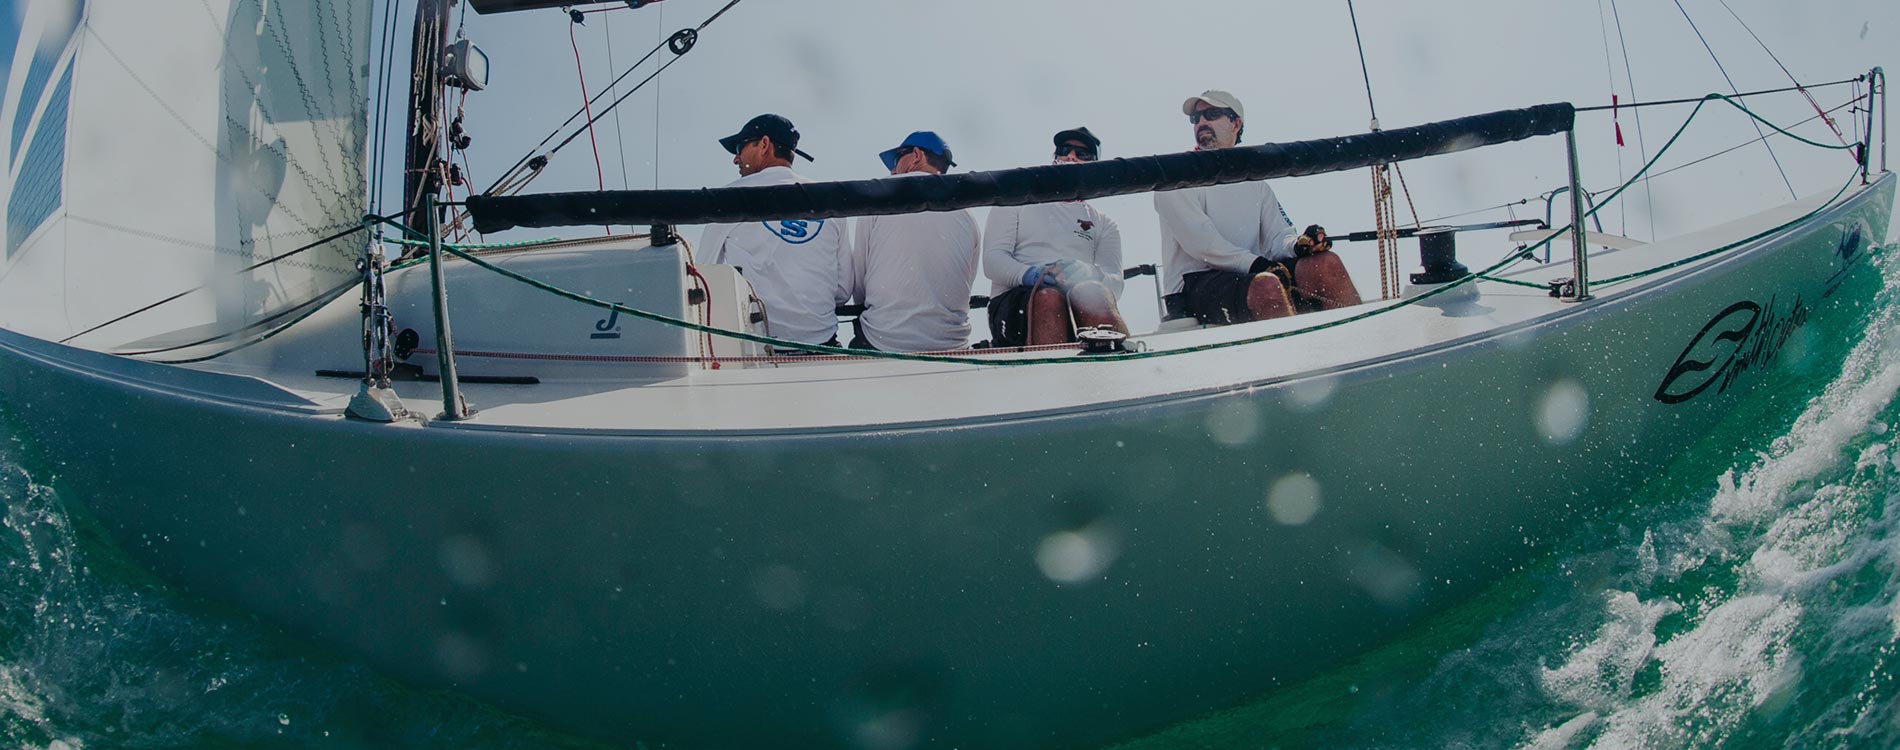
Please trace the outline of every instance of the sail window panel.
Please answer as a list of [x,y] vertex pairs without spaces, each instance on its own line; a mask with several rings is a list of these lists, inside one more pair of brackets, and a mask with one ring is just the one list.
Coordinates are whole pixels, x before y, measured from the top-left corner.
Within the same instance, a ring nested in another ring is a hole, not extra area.
[[41,55],[34,58],[22,87],[13,124],[9,153],[10,158],[17,158],[29,124],[46,86],[51,79],[57,61],[55,57]]
[[48,102],[31,144],[27,150],[8,202],[7,231],[7,255],[10,259],[27,238],[56,211],[62,201],[63,175],[66,154],[67,116],[70,98],[72,74],[69,68]]
[[[65,12],[56,17],[46,19],[26,76],[17,99],[16,110],[8,155],[10,159],[17,159],[28,125],[45,89],[84,17],[86,3],[82,0],[61,0],[53,10]],[[24,28],[15,13],[0,13],[9,17],[0,21],[0,33],[6,41],[0,49],[0,81],[6,81]]]
[[9,81],[12,67],[22,29],[17,13],[7,12],[0,12],[0,82]]

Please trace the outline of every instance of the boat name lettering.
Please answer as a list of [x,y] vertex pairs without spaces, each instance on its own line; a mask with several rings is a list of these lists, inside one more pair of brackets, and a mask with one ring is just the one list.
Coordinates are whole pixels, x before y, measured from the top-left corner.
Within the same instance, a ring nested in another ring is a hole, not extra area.
[[1717,394],[1724,393],[1741,376],[1775,361],[1795,331],[1805,326],[1811,310],[1798,295],[1790,309],[1782,313],[1776,297],[1771,297],[1766,307],[1748,300],[1734,303],[1717,314],[1698,332],[1665,375],[1654,396],[1659,401],[1666,404],[1684,403],[1713,388]]

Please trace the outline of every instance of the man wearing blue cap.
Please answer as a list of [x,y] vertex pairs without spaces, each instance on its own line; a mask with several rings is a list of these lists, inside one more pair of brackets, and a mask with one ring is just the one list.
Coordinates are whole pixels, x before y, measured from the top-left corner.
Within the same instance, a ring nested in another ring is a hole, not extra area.
[[[856,240],[850,261],[852,295],[867,308],[858,321],[853,347],[902,352],[941,351],[969,346],[969,298],[979,262],[980,232],[972,214],[966,210],[858,218],[856,222]],[[912,132],[899,146],[879,155],[894,177],[921,179],[942,174],[955,165],[949,146],[934,132]]]
[[[765,308],[769,335],[806,344],[837,344],[836,306],[848,300],[850,241],[842,220],[791,219],[742,224],[709,225],[702,236],[701,252],[710,252],[713,262],[737,266]],[[731,154],[741,176],[728,187],[794,184],[809,181],[790,169],[795,157],[812,158],[798,148],[799,134],[788,119],[771,113],[753,118],[736,134],[720,139],[720,144]]]

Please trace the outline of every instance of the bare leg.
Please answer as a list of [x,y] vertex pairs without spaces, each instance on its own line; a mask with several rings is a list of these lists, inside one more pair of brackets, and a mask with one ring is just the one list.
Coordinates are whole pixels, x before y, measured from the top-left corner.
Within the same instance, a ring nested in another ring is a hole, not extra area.
[[1310,309],[1328,310],[1361,304],[1362,300],[1340,258],[1332,251],[1322,251],[1295,261],[1294,275],[1296,282],[1294,293]]
[[1027,338],[1028,345],[1058,344],[1073,340],[1073,327],[1064,295],[1055,287],[1040,287],[1033,292],[1029,306],[1029,334]]
[[1107,326],[1125,335],[1129,334],[1129,329],[1119,313],[1113,295],[1104,284],[1094,281],[1090,281],[1074,286],[1069,295],[1069,302],[1077,327],[1090,327]]
[[1270,273],[1262,273],[1253,276],[1248,289],[1247,303],[1254,320],[1265,320],[1288,316],[1294,314],[1294,309],[1285,289],[1278,276]]

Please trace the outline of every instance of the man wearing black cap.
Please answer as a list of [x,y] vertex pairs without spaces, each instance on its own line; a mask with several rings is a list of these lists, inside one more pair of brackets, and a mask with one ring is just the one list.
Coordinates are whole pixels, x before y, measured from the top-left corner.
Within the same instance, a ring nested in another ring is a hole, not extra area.
[[[1264,182],[1248,182],[1154,193],[1154,201],[1160,220],[1165,297],[1163,326],[1192,317],[1203,324],[1220,325],[1281,317],[1302,310],[1330,309],[1359,304],[1359,295],[1321,227],[1311,225],[1303,232],[1295,229],[1271,187]],[[1211,90],[1187,99],[1181,107],[1194,131],[1198,151],[1237,147],[1244,132],[1245,108],[1232,93]]]
[[[774,337],[810,344],[836,344],[836,306],[848,300],[850,240],[842,221],[792,219],[743,224],[708,225],[702,236],[701,251],[712,253],[713,262],[737,266],[765,307],[768,332]],[[812,158],[798,148],[799,134],[788,119],[770,113],[753,118],[737,133],[718,141],[732,156],[741,176],[728,187],[793,184],[808,181],[790,169],[795,157]]]
[[[1123,286],[1121,237],[1118,225],[1084,201],[1071,201],[1018,207],[995,207],[989,212],[984,235],[983,270],[992,283],[989,322],[993,343],[999,346],[1043,345],[1073,341],[1076,326],[1090,327],[1106,325],[1124,334],[1129,332],[1115,305]],[[1101,141],[1085,127],[1058,132],[1054,137],[1054,163],[1077,164],[1098,160]]]
[[[981,233],[969,210],[857,218],[855,248],[848,266],[852,271],[851,287],[856,298],[867,308],[858,321],[852,347],[901,352],[916,352],[960,349],[969,346],[969,298],[979,262]],[[949,145],[933,131],[912,132],[899,146],[878,155],[893,176],[921,179],[942,173],[955,165]]]

